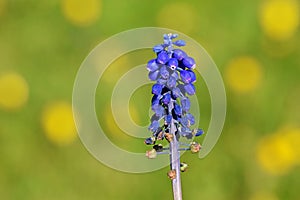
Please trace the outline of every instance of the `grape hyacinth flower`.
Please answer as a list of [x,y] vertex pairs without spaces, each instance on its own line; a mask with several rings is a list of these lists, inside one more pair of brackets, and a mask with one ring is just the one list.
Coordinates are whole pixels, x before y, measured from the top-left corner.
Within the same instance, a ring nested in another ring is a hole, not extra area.
[[[152,87],[152,91],[153,97],[151,101],[153,114],[151,118],[151,123],[148,129],[152,132],[152,136],[145,140],[145,144],[149,145],[153,145],[153,148],[145,153],[147,157],[152,159],[160,154],[167,153],[170,155],[170,164],[171,168],[167,175],[172,181],[174,200],[181,200],[182,198],[180,175],[180,171],[185,172],[188,166],[185,162],[180,163],[180,151],[190,150],[193,154],[199,152],[201,148],[200,144],[194,141],[186,145],[188,148],[182,148],[179,146],[183,146],[179,141],[181,137],[185,137],[188,139],[203,135],[204,131],[201,129],[191,129],[191,126],[195,124],[195,117],[190,113],[191,103],[188,96],[194,95],[196,91],[194,84],[196,81],[196,76],[193,70],[196,66],[195,60],[182,50],[178,48],[186,45],[185,41],[181,40],[172,41],[179,36],[171,33],[163,35],[164,43],[154,46],[153,50],[156,54],[156,58],[151,60],[147,63],[147,69],[149,72],[149,79],[156,82]],[[164,148],[162,144],[157,144],[159,140],[167,139],[169,146]]]

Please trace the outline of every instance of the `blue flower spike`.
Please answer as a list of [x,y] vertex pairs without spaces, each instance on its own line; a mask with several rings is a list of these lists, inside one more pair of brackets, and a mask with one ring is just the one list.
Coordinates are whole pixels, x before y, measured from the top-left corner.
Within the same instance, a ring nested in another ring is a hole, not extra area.
[[[196,66],[195,60],[179,47],[185,46],[186,44],[185,40],[177,39],[179,34],[163,34],[163,44],[158,44],[153,47],[153,51],[156,55],[156,58],[150,60],[147,64],[147,69],[149,72],[149,79],[156,82],[152,87],[152,91],[153,96],[151,102],[154,114],[151,119],[151,123],[148,129],[152,132],[152,136],[146,139],[144,143],[148,145],[153,145],[152,149],[146,152],[146,156],[151,159],[155,158],[159,154],[170,154],[170,161],[171,171],[177,175],[171,177],[174,191],[174,185],[180,185],[180,175],[176,172],[186,171],[187,163],[173,162],[175,160],[180,160],[180,156],[179,151],[189,151],[193,153],[199,152],[202,146],[197,142],[193,141],[185,148],[179,147],[183,145],[179,141],[181,136],[189,140],[193,140],[196,137],[203,135],[205,131],[197,128],[191,129],[196,122],[191,109],[191,103],[188,97],[196,94],[196,89],[194,84],[196,81],[196,76],[194,70]],[[155,144],[159,141],[165,139],[169,142],[169,147],[163,147],[162,144]]]

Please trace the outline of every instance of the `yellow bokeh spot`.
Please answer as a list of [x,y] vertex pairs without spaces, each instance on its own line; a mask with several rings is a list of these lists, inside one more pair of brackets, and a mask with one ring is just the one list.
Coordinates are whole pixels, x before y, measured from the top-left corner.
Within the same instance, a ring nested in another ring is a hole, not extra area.
[[69,144],[75,140],[76,136],[76,131],[75,124],[73,119],[73,115],[72,108],[70,104],[66,102],[56,102],[49,105],[47,105],[43,111],[42,116],[42,126],[45,132],[47,138],[52,142],[59,145],[65,145]]
[[260,193],[257,193],[252,196],[251,196],[249,200],[278,200],[278,199],[274,194],[270,193],[262,192],[258,192]]
[[259,143],[256,150],[256,156],[258,163],[262,168],[264,170],[268,173],[272,175],[282,175],[287,173],[294,167],[297,162],[297,155],[294,149],[291,145],[291,141],[287,138],[285,134],[281,132],[275,134],[264,137]]
[[79,26],[86,26],[90,25],[96,21],[99,17],[101,13],[101,9],[102,3],[101,5],[101,0],[87,0],[83,1],[79,0],[62,0],[62,9],[63,13],[67,20],[68,20],[73,24]]
[[195,30],[196,27],[198,27],[197,24],[199,24],[197,20],[198,18],[197,12],[192,5],[182,2],[176,2],[171,4],[167,3],[159,12],[156,19],[158,26],[172,29],[180,31],[185,33],[189,33]]
[[5,110],[16,110],[24,106],[28,99],[29,94],[29,90],[28,85],[26,81],[21,75],[14,73],[6,73],[8,74],[4,74],[0,75],[0,108],[4,109]]
[[262,76],[262,69],[260,63],[254,58],[246,56],[242,56],[244,57],[239,57],[231,60],[225,70],[225,78],[227,83],[233,91],[241,93],[248,92],[255,90],[259,85],[260,87]]
[[281,41],[288,39],[294,35],[297,30],[299,23],[299,4],[297,0],[267,0],[261,5],[260,16],[260,22],[264,33],[272,39]]
[[297,163],[300,164],[300,129],[293,128],[289,128],[285,130],[280,131],[284,133],[283,137],[288,141],[291,147],[296,155]]

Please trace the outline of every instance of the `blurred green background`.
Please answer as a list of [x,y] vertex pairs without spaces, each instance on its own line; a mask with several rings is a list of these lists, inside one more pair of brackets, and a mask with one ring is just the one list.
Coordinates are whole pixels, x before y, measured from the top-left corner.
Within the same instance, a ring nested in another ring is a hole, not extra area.
[[[46,199],[145,199],[172,199],[171,185],[166,175],[168,168],[145,174],[127,174],[113,170],[100,163],[91,156],[78,139],[73,121],[71,108],[73,83],[80,64],[91,50],[100,42],[112,35],[128,29],[147,26],[158,26],[178,30],[197,40],[205,48],[215,61],[224,79],[227,92],[228,106],[226,123],[221,138],[209,156],[201,160],[187,152],[181,159],[191,166],[182,176],[183,199],[228,200],[300,200],[299,188],[300,184],[300,131],[299,127],[300,115],[300,66],[299,1],[295,0],[210,1],[196,0],[179,1],[97,0],[62,0],[44,1],[0,0],[0,199],[25,200]],[[125,55],[116,60],[105,73],[97,90],[96,105],[99,122],[104,128],[109,138],[119,146],[132,151],[144,152],[148,148],[143,143],[143,139],[132,138],[125,134],[115,125],[109,105],[112,89],[120,77],[134,66],[145,63],[155,55],[150,50],[144,50]],[[140,125],[148,124],[148,118],[150,95],[150,86],[144,86],[135,92],[131,100],[130,107],[132,118]],[[201,108],[201,118],[200,127],[207,128],[210,118],[210,101],[206,86],[200,76],[196,86]]]

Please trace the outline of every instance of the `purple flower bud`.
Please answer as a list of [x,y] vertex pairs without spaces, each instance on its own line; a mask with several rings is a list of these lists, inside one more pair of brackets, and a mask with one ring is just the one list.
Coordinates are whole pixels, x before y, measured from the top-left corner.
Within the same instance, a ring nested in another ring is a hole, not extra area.
[[151,132],[155,132],[159,127],[159,122],[157,121],[153,121],[149,127],[148,128]]
[[166,45],[168,49],[171,48],[172,41],[169,39],[165,39],[164,41],[164,45]]
[[162,103],[166,105],[168,105],[171,99],[171,97],[170,93],[166,93],[163,97],[162,99]]
[[157,80],[159,73],[158,69],[157,71],[150,72],[148,76],[150,80],[154,81]]
[[171,76],[168,80],[167,85],[169,88],[172,88],[176,86],[176,79],[175,78]]
[[155,142],[155,137],[150,137],[146,139],[145,139],[144,143],[147,145],[153,145]]
[[191,104],[189,99],[187,98],[185,98],[181,100],[181,102],[182,110],[186,112],[189,111],[190,107]]
[[173,88],[172,91],[172,95],[176,98],[180,97],[181,95],[181,90],[177,87],[175,88]]
[[175,78],[176,82],[178,80],[179,76],[178,77],[178,73],[179,72],[175,71],[170,75]]
[[191,82],[192,83],[196,82],[196,76],[194,72],[190,70],[186,70],[189,72],[191,79],[190,83]]
[[171,115],[166,115],[165,118],[165,124],[169,125],[171,123],[172,117]]
[[190,133],[192,133],[191,129],[187,127],[181,127],[181,132]]
[[174,49],[173,53],[173,57],[180,61],[181,60],[186,57],[187,57],[187,54],[182,50],[178,49]]
[[174,39],[178,37],[178,34],[171,34],[171,35],[170,39]]
[[160,74],[162,78],[167,79],[169,76],[169,72],[165,66],[162,66],[160,70]]
[[190,83],[192,79],[190,73],[188,71],[184,70],[182,70],[181,72],[180,70],[180,75],[183,82],[186,83]]
[[178,64],[178,63],[177,59],[173,58],[171,58],[168,62],[168,66],[173,70],[175,70],[177,68]]
[[166,85],[166,84],[168,80],[166,79],[159,78],[158,80],[157,78],[157,83],[161,85]]
[[153,107],[153,105],[155,105],[159,104],[159,101],[161,97],[161,95],[154,95],[152,98],[151,102]]
[[196,129],[192,132],[195,132],[195,136],[197,137],[203,135],[204,133],[205,132],[201,129]]
[[158,118],[160,117],[156,116],[156,114],[153,114],[151,118],[151,122],[152,122],[156,120],[157,121],[160,119]]
[[160,117],[164,116],[165,112],[165,109],[160,105],[154,105],[153,104],[152,109],[155,113],[156,116],[160,118]]
[[192,84],[186,84],[188,85],[184,85],[184,88],[188,95],[189,94],[190,95],[194,95],[195,93],[195,86]]
[[195,68],[195,62],[193,58],[189,57],[185,57],[183,60],[183,62],[184,66],[185,66],[190,69],[193,68],[191,69]]
[[163,87],[163,85],[158,84],[154,84],[152,87],[152,94],[159,95],[160,95]]
[[179,121],[180,121],[180,124],[184,127],[190,127],[191,124],[190,123],[186,116],[182,116],[184,117],[181,117]]
[[185,46],[186,44],[184,40],[178,40],[174,42],[173,43],[173,44],[180,47],[181,46]]
[[181,127],[180,134],[182,136],[188,138],[186,139],[191,139],[193,137],[192,132],[190,129],[191,128],[185,127]]
[[190,125],[194,125],[195,123],[195,119],[193,115],[189,113],[187,115],[186,113],[186,118],[187,118],[190,124]]
[[184,85],[180,84],[177,85],[177,86],[180,90],[183,95],[185,95],[186,91],[184,87]]
[[163,37],[163,39],[167,40],[170,39],[169,34],[164,34]]
[[157,45],[153,47],[153,51],[156,53],[158,53],[162,51],[163,49],[164,51],[164,47],[161,45]]
[[176,115],[181,116],[182,112],[182,108],[180,107],[181,106],[175,103],[174,106],[174,111]]
[[156,71],[159,67],[157,63],[156,64],[156,59],[151,59],[153,60],[148,61],[147,65],[147,69],[151,72]]
[[167,52],[166,51],[162,51],[158,54],[157,58],[157,62],[161,64],[166,64],[168,62],[169,58],[169,56]]

